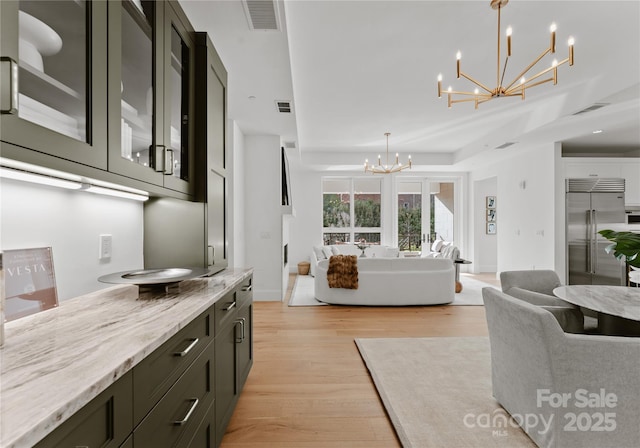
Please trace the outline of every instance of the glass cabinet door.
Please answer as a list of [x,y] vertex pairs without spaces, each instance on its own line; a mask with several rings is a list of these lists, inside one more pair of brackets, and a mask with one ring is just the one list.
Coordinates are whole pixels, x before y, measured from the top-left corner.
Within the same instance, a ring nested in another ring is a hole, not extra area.
[[1,79],[3,96],[9,95],[11,106],[7,108],[3,97],[2,140],[13,144],[106,169],[106,89],[104,68],[106,64],[106,26],[105,3],[85,0],[65,1],[18,0],[1,3],[3,69],[11,65],[11,77]]
[[164,133],[165,149],[165,186],[174,189],[190,193],[193,179],[192,153],[193,139],[193,74],[195,46],[193,40],[193,33],[187,28],[186,19],[181,17],[167,2],[165,24],[165,88],[164,97],[165,129]]
[[154,67],[154,58],[159,6],[154,0],[123,0],[108,2],[109,14],[109,87],[114,94],[109,97],[110,106],[109,117],[109,170],[147,182],[162,185],[162,166],[157,160],[157,150],[155,134],[155,122],[157,114],[157,106],[156,85],[162,85],[162,78],[157,79]]

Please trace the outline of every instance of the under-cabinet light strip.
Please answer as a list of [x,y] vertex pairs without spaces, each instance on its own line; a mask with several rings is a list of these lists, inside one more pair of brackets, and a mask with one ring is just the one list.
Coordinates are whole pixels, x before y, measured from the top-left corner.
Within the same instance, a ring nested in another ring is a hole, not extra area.
[[142,190],[134,189],[92,179],[82,177],[59,171],[41,167],[7,159],[0,158],[0,177],[9,179],[50,186],[67,189],[76,190],[140,201],[145,201],[149,199],[148,193]]

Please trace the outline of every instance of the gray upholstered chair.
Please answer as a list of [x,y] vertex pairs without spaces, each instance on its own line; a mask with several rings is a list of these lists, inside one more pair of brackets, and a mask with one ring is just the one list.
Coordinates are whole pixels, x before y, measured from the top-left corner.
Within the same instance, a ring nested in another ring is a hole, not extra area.
[[562,285],[558,276],[554,270],[521,270],[519,271],[505,271],[500,273],[501,286],[504,293],[537,306],[556,307],[547,309],[556,315],[563,329],[570,333],[593,332],[597,331],[597,323],[596,314],[587,312],[585,316],[585,310],[556,297],[553,293],[553,289]]
[[[566,448],[640,447],[640,427],[638,420],[640,407],[640,338],[564,333],[553,315],[543,308],[512,297],[488,286],[482,291],[490,339],[493,396],[515,419],[539,447]],[[606,404],[592,400],[604,394],[617,402]],[[561,396],[551,394],[565,394],[566,402],[550,401]],[[579,406],[585,402],[586,397],[591,398],[590,406]],[[541,417],[550,425],[544,428]]]

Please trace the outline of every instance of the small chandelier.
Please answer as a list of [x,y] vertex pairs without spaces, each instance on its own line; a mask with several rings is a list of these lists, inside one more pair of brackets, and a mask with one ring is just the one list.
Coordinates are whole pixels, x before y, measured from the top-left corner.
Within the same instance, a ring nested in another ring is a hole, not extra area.
[[[557,85],[557,68],[568,62],[571,67],[574,62],[574,40],[571,36],[568,41],[569,51],[568,57],[560,62],[554,59],[550,66],[527,79],[525,75],[545,56],[550,53],[555,53],[556,32],[556,25],[552,24],[550,28],[550,46],[542,53],[505,87],[503,83],[507,65],[511,51],[511,43],[512,27],[506,28],[507,45],[507,54],[501,76],[500,52],[501,48],[500,27],[500,11],[510,0],[491,0],[490,7],[497,10],[498,17],[497,62],[496,87],[491,89],[465,73],[461,69],[461,52],[457,51],[457,80],[462,76],[478,86],[473,92],[465,91],[454,91],[450,86],[446,92],[448,99],[448,107],[451,108],[453,103],[466,102],[474,102],[476,110],[479,104],[500,97],[519,96],[525,100],[525,90],[550,81]],[[441,73],[438,77],[438,97],[442,97],[442,76]],[[544,79],[538,79],[551,72],[551,76]],[[453,99],[454,95],[464,96],[460,99]]]
[[408,159],[408,164],[404,165],[399,162],[399,156],[396,152],[395,158],[395,162],[391,165],[389,165],[389,146],[388,142],[390,133],[386,132],[384,135],[386,136],[386,164],[384,165],[381,164],[381,157],[382,156],[378,155],[378,165],[369,165],[368,159],[365,160],[364,167],[365,172],[370,172],[374,174],[388,174],[398,172],[408,168],[410,169],[412,164],[411,157],[409,154]]

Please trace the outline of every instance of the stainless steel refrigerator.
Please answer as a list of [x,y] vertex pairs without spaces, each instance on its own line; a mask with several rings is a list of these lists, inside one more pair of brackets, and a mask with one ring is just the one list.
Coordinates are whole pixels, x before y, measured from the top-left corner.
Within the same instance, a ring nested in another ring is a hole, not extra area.
[[625,218],[625,206],[624,199],[625,179],[587,178],[585,179],[566,179],[566,234],[567,248],[568,284],[626,285],[626,268],[624,262],[618,260],[612,255],[605,252],[605,248],[612,243],[600,235],[597,231],[610,228],[612,224],[623,225]]

